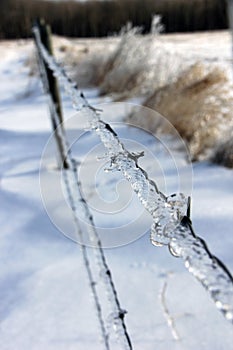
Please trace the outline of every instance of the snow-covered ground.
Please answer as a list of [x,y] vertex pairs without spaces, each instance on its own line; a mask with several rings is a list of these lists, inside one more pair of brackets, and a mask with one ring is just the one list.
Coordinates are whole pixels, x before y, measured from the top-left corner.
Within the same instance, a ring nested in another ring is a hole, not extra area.
[[[42,201],[40,183],[40,164],[42,153],[51,133],[45,98],[37,78],[28,75],[28,69],[25,62],[32,49],[32,43],[19,42],[6,43],[1,42],[0,47],[0,93],[0,141],[1,145],[0,192],[1,199],[0,220],[1,229],[0,252],[0,350],[18,350],[103,349],[99,340],[99,331],[86,277],[82,264],[79,246],[59,232],[48,216]],[[150,220],[149,215],[144,235],[129,244],[105,250],[122,306],[127,310],[126,323],[135,349],[145,350],[164,349],[190,350],[195,349],[212,350],[231,349],[233,341],[233,333],[232,324],[228,323],[218,311],[201,285],[187,272],[182,261],[171,256],[166,248],[156,248],[150,244],[149,235]],[[196,233],[206,240],[211,251],[233,271],[233,258],[232,254],[233,240],[232,232],[233,222],[232,196],[233,182],[232,170],[206,163],[194,163],[193,168],[193,189],[188,188],[192,197],[192,219]],[[140,147],[144,147],[146,152],[153,154],[142,163],[152,177],[157,175],[159,184],[163,187],[166,180],[167,191],[173,190],[174,177],[177,173],[173,163],[168,161],[164,150],[153,146],[150,138],[133,136],[133,141],[127,141],[129,145],[140,151]],[[106,173],[103,181],[102,176],[94,178],[99,186],[97,193],[101,196],[103,206],[114,201],[111,194],[114,189],[114,175]],[[123,225],[126,218],[133,222],[136,212],[134,205],[125,216],[123,211],[118,219],[102,215],[96,209],[96,219],[99,226],[109,227],[109,223]],[[85,158],[84,165],[95,161],[95,157],[89,153],[96,141],[86,134],[75,151]],[[92,195],[90,168],[83,166],[81,174],[90,203],[94,209],[97,201]],[[160,295],[166,283],[167,287],[165,295],[165,303],[174,321],[179,340],[175,340],[166,318],[165,306]],[[180,172],[185,171],[188,166],[182,156],[178,155]],[[42,176],[49,181],[54,170],[42,168]],[[91,103],[97,103],[96,92],[90,89],[87,93]],[[64,102],[66,116],[74,115],[67,98]],[[137,238],[142,233],[140,224],[130,225],[131,234],[134,227]],[[121,135],[125,140],[130,138],[124,128]],[[119,182],[117,189],[122,194],[125,190]],[[118,111],[116,104],[109,109],[113,112]],[[116,342],[113,349],[120,349]],[[103,173],[100,165],[97,172]],[[112,114],[117,122],[116,113]],[[101,180],[105,187],[101,188]],[[179,36],[177,42],[183,39]],[[155,171],[157,165],[161,168]],[[100,103],[107,102],[99,99]]]

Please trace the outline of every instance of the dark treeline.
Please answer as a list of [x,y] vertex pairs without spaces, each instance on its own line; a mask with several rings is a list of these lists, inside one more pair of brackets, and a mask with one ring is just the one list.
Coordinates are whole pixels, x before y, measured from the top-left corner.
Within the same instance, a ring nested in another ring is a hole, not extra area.
[[0,0],[0,11],[1,15],[0,30],[0,39],[26,38],[31,36],[31,26],[35,18],[42,17],[50,24],[54,33],[72,37],[100,37],[110,35],[120,31],[121,27],[129,21],[135,26],[143,26],[145,34],[149,31],[150,27],[152,14],[161,14],[163,23],[167,32],[188,32],[204,30],[211,30],[224,29],[228,27],[226,0],[121,0],[77,2],[73,1],[57,2],[34,0]]

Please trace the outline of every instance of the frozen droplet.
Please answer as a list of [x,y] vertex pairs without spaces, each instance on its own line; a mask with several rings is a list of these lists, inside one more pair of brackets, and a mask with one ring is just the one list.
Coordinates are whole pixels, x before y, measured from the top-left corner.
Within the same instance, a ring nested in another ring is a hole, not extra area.
[[162,243],[158,242],[153,239],[151,239],[152,246],[153,245],[157,247],[163,247],[164,245]]
[[175,257],[180,257],[180,253],[179,249],[176,248],[178,247],[173,246],[170,244],[169,243],[168,247],[171,254]]

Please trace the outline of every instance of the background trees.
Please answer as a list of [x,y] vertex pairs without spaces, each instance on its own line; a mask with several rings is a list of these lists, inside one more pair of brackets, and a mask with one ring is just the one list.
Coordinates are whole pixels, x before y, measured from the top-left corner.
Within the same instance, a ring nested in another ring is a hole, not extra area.
[[0,7],[1,18],[0,27],[0,39],[23,38],[31,37],[31,26],[36,17],[43,17],[51,26],[53,32],[59,35],[64,35],[72,37],[99,37],[109,35],[118,32],[123,25],[130,21],[136,26],[143,26],[144,33],[148,32],[150,28],[151,18],[153,14],[158,13],[162,15],[162,20],[165,26],[167,32],[186,32],[204,30],[224,29],[228,27],[226,0],[132,0],[92,1],[84,2],[66,1],[54,2],[47,0],[43,1],[39,0],[0,0]]

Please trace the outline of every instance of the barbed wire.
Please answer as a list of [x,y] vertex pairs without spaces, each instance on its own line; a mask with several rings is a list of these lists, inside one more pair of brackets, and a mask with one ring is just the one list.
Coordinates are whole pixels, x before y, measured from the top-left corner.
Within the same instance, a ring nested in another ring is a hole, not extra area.
[[120,170],[126,180],[130,182],[132,187],[145,209],[151,214],[153,221],[151,232],[151,243],[157,246],[167,245],[171,254],[177,257],[183,258],[185,266],[188,270],[203,286],[208,292],[217,307],[222,313],[227,320],[233,323],[233,278],[230,272],[222,262],[210,252],[205,241],[194,233],[191,220],[187,215],[187,207],[188,201],[182,193],[168,196],[160,192],[155,182],[149,178],[147,174],[138,164],[138,160],[141,154],[137,155],[129,152],[125,147],[109,124],[100,119],[100,112],[89,104],[82,92],[79,92],[75,83],[70,80],[65,71],[47,51],[40,42],[39,47],[44,59],[59,81],[72,101],[74,109],[84,111],[88,119],[89,127],[91,130],[95,131],[106,148],[110,162],[110,168],[114,168]]

